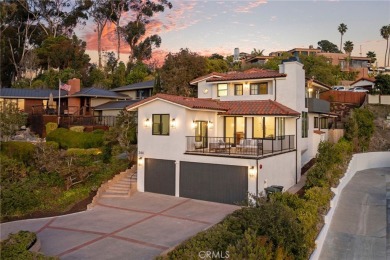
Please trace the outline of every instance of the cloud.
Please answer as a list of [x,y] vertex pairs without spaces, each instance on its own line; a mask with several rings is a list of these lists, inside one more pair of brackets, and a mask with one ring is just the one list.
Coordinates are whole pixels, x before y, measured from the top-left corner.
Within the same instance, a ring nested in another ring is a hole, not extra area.
[[267,0],[259,0],[255,1],[249,1],[247,5],[240,6],[234,10],[237,13],[249,13],[253,11],[251,10],[263,4],[266,4],[267,2]]
[[268,20],[272,22],[277,20],[277,16],[271,16],[270,20]]

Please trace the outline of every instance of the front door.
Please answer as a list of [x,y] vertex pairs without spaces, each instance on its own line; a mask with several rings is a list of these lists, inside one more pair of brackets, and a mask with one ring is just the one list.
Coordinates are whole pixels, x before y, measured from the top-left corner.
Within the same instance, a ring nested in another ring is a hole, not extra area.
[[201,142],[202,144],[202,148],[207,148],[208,146],[208,125],[207,121],[195,121],[196,126],[195,127],[195,142]]

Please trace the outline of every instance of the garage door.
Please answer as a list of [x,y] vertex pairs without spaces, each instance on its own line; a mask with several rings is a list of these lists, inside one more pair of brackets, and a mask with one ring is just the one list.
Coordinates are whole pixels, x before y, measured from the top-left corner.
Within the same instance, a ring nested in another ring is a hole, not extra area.
[[180,162],[180,197],[184,197],[209,201],[232,204],[243,202],[247,197],[248,185],[248,167],[213,164],[209,164],[188,162]]
[[175,195],[175,161],[171,160],[165,160],[146,158],[145,161],[145,191],[150,192],[163,194],[170,195]]

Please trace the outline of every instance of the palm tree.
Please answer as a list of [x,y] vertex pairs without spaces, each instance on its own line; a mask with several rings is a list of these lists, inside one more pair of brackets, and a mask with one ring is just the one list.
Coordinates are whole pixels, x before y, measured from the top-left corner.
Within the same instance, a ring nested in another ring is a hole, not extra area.
[[[386,46],[385,59],[384,66],[388,66],[389,65],[388,56],[389,41],[390,33],[390,25],[386,25],[388,26],[384,26],[380,29],[380,33],[383,38],[386,39]],[[387,59],[386,58],[387,56]],[[387,61],[387,64],[386,62]]]
[[263,48],[263,50],[259,49],[257,50],[255,47],[251,53],[251,55],[256,56],[263,56],[264,50]]
[[374,64],[376,60],[376,53],[372,51],[368,51],[366,54],[366,57],[371,59],[370,62],[372,64]]
[[345,52],[349,54],[350,57],[353,50],[354,45],[353,42],[349,41],[346,41],[344,44],[344,48]]
[[348,29],[346,24],[342,23],[341,23],[338,28],[339,33],[340,31],[341,36],[340,47],[340,52],[342,49],[342,39],[344,34],[347,30]]

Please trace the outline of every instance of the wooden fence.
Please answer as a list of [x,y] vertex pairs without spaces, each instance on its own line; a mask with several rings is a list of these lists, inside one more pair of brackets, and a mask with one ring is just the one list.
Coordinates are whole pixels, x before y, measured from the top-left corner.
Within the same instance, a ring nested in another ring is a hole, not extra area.
[[344,103],[359,105],[359,106],[363,104],[365,100],[366,96],[366,93],[362,92],[343,91],[339,91],[332,90],[328,91],[327,91],[320,94],[320,98],[329,101],[329,102]]

